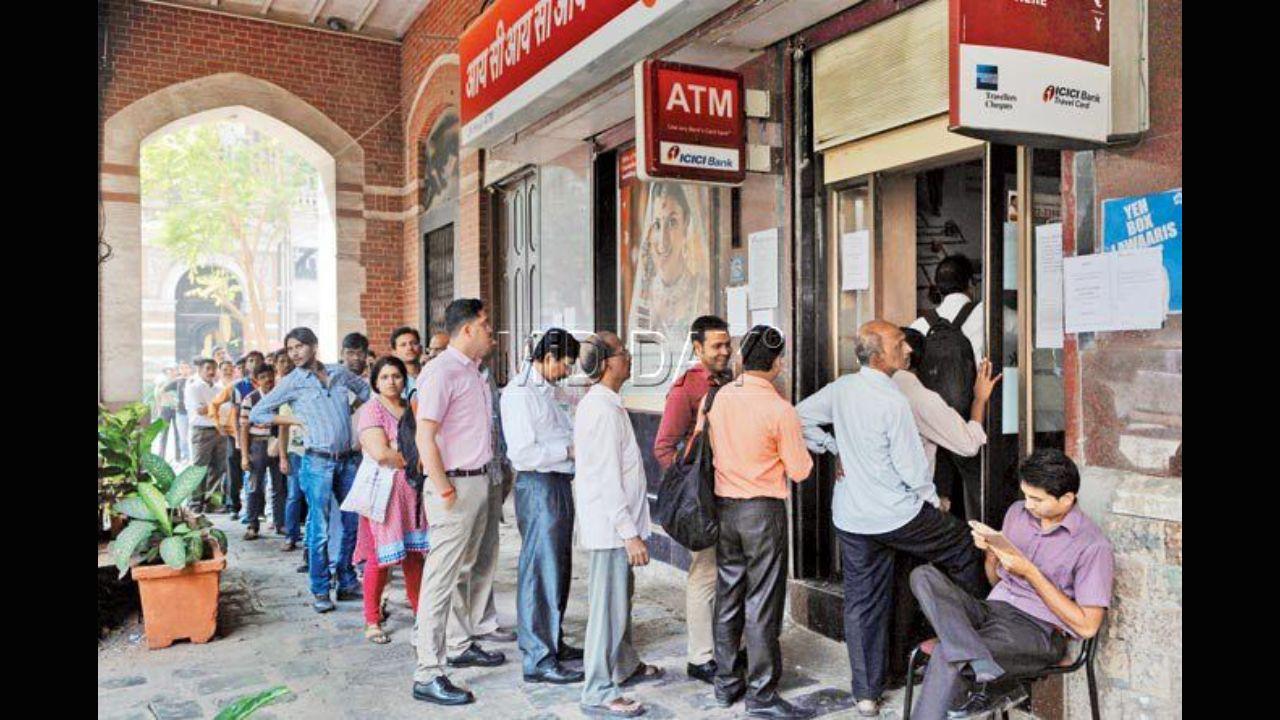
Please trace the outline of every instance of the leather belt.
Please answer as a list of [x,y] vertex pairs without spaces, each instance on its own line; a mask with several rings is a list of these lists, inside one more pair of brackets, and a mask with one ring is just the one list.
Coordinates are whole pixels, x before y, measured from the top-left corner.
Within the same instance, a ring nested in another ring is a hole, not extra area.
[[356,455],[358,451],[350,450],[340,453],[331,453],[326,451],[309,448],[305,450],[307,454],[314,455],[326,459],[339,461],[347,459]]
[[489,472],[487,465],[480,468],[474,469],[459,469],[449,470],[445,473],[447,477],[467,477],[485,475]]

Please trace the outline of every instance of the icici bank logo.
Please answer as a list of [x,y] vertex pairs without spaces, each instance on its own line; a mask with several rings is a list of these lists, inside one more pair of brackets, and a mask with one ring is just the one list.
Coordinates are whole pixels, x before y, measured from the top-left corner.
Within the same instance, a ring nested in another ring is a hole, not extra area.
[[651,8],[655,6],[658,0],[642,0],[643,6]]
[[1043,94],[1043,101],[1047,103],[1051,101],[1055,97],[1057,90],[1056,86],[1051,85],[1046,87]]
[[679,146],[674,145],[669,148],[667,155],[667,158],[670,162],[678,159],[680,152]]

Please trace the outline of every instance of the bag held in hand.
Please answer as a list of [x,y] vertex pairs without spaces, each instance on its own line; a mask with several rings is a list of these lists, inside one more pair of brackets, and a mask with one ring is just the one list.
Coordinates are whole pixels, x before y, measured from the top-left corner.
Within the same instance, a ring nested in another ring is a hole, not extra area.
[[712,449],[708,436],[709,422],[705,415],[710,411],[718,387],[712,387],[704,401],[702,427],[691,440],[692,446],[687,452],[678,452],[676,460],[664,473],[653,510],[653,517],[675,541],[691,551],[701,550],[715,545],[718,541],[719,525],[714,493],[715,474]]

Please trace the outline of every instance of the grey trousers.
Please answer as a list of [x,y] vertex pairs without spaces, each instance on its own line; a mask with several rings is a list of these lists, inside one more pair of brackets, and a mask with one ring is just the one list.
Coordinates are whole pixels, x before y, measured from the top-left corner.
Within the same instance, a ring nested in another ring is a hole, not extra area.
[[[208,471],[190,501],[192,506],[197,512],[202,511],[205,506],[208,493],[219,487],[223,476],[227,469],[227,456],[224,439],[214,427],[191,427],[192,465],[207,467]],[[230,506],[231,498],[223,498],[223,506]],[[238,473],[241,468],[235,468]]]
[[933,565],[922,565],[911,573],[911,589],[940,640],[931,657],[913,716],[925,720],[942,720],[962,684],[961,672],[968,664],[980,681],[993,680],[1005,674],[1024,675],[1046,668],[1060,660],[1065,653],[1066,641],[1052,626],[1003,602],[989,602],[969,595]]
[[585,705],[604,705],[623,695],[619,684],[638,669],[641,662],[631,642],[631,616],[634,576],[624,547],[605,550],[591,550],[588,589],[589,612],[584,643],[584,665],[585,679],[581,702]]

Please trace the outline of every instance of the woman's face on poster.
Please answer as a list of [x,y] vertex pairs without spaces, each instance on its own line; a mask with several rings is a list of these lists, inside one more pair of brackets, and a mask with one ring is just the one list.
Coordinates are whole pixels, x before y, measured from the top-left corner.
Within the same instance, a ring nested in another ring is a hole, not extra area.
[[689,219],[680,203],[669,195],[663,195],[659,202],[655,219],[649,229],[650,235],[649,241],[657,260],[659,274],[664,284],[670,285],[678,279],[684,270],[686,255],[685,251]]

